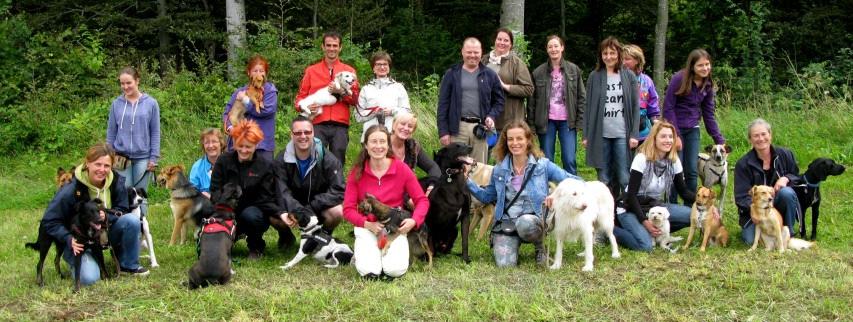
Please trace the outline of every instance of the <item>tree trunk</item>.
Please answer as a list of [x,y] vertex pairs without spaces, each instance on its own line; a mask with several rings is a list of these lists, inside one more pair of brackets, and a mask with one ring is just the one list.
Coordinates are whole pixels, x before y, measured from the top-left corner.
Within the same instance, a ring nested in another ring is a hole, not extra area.
[[561,23],[560,36],[565,42],[566,36],[566,8],[565,10],[566,3],[565,5],[566,0],[560,0],[560,11]]
[[668,27],[668,0],[658,0],[657,21],[655,29],[654,67],[654,72],[653,74],[655,85],[659,92],[664,93],[666,84],[664,77],[666,40]]
[[165,74],[168,63],[168,55],[169,43],[168,26],[169,26],[167,14],[167,0],[158,0],[158,19],[157,17],[158,25],[159,51],[158,55],[159,63],[159,73],[162,77]]
[[[203,42],[206,49],[208,58],[208,63],[212,63],[215,62],[215,56],[216,44],[211,39],[207,39]],[[202,1],[204,9],[208,19],[213,19],[212,8],[207,0]]]
[[317,22],[318,20],[319,0],[314,0],[313,9],[313,18],[312,23],[313,35],[313,39],[317,39],[318,37],[318,26]]
[[525,0],[502,0],[501,11],[500,25],[513,31],[514,35],[524,34],[524,12]]
[[240,51],[245,48],[246,38],[246,28],[245,5],[244,0],[226,0],[226,28],[228,36],[228,70],[229,76],[232,80],[236,80],[240,76],[239,59]]

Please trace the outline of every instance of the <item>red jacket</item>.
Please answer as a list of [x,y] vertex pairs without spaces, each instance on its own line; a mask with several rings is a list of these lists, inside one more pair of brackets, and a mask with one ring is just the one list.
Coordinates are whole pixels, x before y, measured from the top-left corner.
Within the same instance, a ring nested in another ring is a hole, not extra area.
[[377,178],[370,169],[369,165],[365,164],[364,170],[360,179],[355,180],[355,172],[362,170],[354,167],[348,177],[345,192],[343,206],[343,215],[345,219],[357,227],[363,227],[366,221],[375,222],[376,218],[372,215],[363,214],[358,212],[357,207],[358,202],[363,199],[366,193],[371,193],[381,202],[391,207],[403,207],[403,191],[409,194],[415,206],[412,216],[416,223],[416,227],[420,227],[423,223],[429,207],[429,202],[412,170],[403,162],[393,158],[388,170],[381,178]]
[[[326,66],[324,59],[319,62],[306,68],[300,86],[299,90],[294,101],[294,106],[297,112],[300,112],[298,102],[322,88],[327,87],[337,73],[344,71],[348,71],[356,74],[356,71],[350,66],[343,63],[338,59],[334,62],[331,73]],[[358,101],[359,89],[358,81],[356,81],[352,89],[352,95],[344,97],[333,105],[323,107],[323,112],[313,120],[313,124],[318,124],[331,121],[346,125],[350,124],[350,106],[356,105]]]

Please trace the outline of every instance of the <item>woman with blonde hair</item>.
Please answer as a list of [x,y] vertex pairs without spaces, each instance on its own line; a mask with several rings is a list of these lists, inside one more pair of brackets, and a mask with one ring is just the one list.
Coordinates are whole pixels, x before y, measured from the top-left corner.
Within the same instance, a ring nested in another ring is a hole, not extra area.
[[648,75],[644,73],[645,58],[642,50],[638,45],[628,44],[623,47],[623,66],[636,73],[639,90],[639,102],[640,114],[638,139],[641,144],[649,134],[653,122],[657,120],[660,115],[659,102],[654,82]]
[[653,225],[646,215],[650,208],[657,206],[663,206],[667,208],[670,214],[669,220],[672,232],[690,226],[690,214],[691,208],[677,204],[665,202],[667,194],[673,186],[683,199],[692,202],[695,198],[695,194],[687,189],[684,180],[683,168],[675,148],[679,142],[673,125],[664,120],[653,125],[647,140],[639,147],[631,165],[630,177],[626,192],[623,197],[625,212],[616,214],[620,226],[613,230],[618,243],[624,247],[634,250],[651,251],[653,244],[653,238],[660,235],[661,231]]
[[210,183],[213,165],[222,153],[225,147],[224,137],[221,131],[216,128],[206,128],[201,133],[200,138],[200,142],[204,155],[192,165],[189,175],[189,180],[192,185],[202,193],[205,197],[210,198]]
[[427,187],[425,192],[428,196],[436,182],[441,176],[441,169],[422,148],[421,144],[412,137],[417,127],[417,117],[413,114],[404,111],[397,114],[394,118],[391,133],[391,149],[395,158],[402,161],[414,172],[416,166],[428,174],[427,183]]

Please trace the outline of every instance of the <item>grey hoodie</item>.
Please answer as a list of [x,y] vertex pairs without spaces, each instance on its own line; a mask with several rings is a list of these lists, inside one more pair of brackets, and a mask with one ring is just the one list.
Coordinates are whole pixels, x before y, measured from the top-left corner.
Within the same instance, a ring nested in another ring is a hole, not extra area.
[[112,102],[107,127],[107,144],[114,148],[117,152],[132,159],[148,159],[156,164],[160,156],[160,117],[159,106],[156,100],[143,92],[138,101],[134,104],[125,99],[124,95],[120,95]]

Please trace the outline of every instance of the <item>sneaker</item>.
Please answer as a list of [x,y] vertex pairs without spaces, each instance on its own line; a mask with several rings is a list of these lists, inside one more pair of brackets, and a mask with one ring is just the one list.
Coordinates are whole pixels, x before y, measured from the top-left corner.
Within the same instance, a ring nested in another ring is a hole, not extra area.
[[254,250],[250,250],[248,255],[247,259],[251,261],[255,261],[260,260],[263,255],[262,252]]
[[146,276],[149,274],[149,270],[141,266],[135,269],[120,268],[121,272],[129,274],[133,276]]

